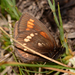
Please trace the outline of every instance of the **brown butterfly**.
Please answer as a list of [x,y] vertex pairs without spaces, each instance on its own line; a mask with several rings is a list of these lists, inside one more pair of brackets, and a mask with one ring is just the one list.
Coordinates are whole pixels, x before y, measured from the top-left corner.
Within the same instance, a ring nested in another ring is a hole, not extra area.
[[[61,52],[62,54],[62,50],[60,50],[56,43],[55,39],[53,37],[46,27],[45,28],[44,24],[28,13],[24,13],[26,14],[23,14],[19,21],[15,24],[15,27],[14,38],[21,43],[26,46],[40,53],[49,57],[54,58],[60,54]],[[16,48],[15,51],[19,58],[24,62],[40,61],[47,61],[45,59],[35,54],[34,54],[27,49],[23,48],[23,47],[16,43],[15,44]]]

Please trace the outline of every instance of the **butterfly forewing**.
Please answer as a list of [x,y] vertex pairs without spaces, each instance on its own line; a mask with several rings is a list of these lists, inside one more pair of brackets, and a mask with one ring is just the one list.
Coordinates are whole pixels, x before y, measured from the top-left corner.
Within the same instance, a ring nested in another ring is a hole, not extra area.
[[[50,57],[51,57],[55,56],[53,55],[56,54],[57,50],[56,51],[57,47],[56,43],[53,37],[44,25],[43,23],[42,23],[38,20],[29,14],[27,13],[26,13],[23,15],[22,16],[17,24],[16,24],[15,28],[15,32],[16,36],[15,34],[15,39],[24,45],[34,50]],[[17,48],[18,55],[20,55],[23,59],[23,60],[27,59],[25,60],[34,61],[40,61],[41,59],[41,61],[45,59],[41,58],[38,56],[34,54],[28,50],[23,48],[23,47],[16,43],[17,44],[15,44],[18,49]],[[24,50],[28,51],[27,52],[27,53],[23,51]]]
[[[45,27],[45,25],[41,22],[38,20],[36,18],[29,14],[28,13],[26,13],[24,15],[22,15],[21,19],[20,19],[20,21],[19,21],[19,27],[18,27],[19,32],[22,32],[25,31],[27,29],[27,25],[30,25],[31,26],[30,23],[33,23],[34,25],[33,25],[33,28],[30,28],[31,31],[31,29],[35,31],[37,31],[37,32],[40,31],[40,32],[42,31],[45,32],[51,40],[54,41],[54,39],[51,34],[49,33],[48,29]],[[33,20],[31,21],[31,20]],[[29,23],[29,22],[31,22]]]

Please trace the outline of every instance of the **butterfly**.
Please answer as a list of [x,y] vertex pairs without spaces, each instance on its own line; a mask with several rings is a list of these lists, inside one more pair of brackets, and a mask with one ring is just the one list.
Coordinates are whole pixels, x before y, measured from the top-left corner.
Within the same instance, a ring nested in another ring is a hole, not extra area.
[[[28,13],[26,13],[22,15],[19,21],[15,24],[14,37],[15,39],[24,45],[38,52],[51,58],[56,58],[56,56],[58,56],[61,52],[62,54],[62,50],[59,49],[58,45],[57,45],[55,40],[53,36],[52,35],[41,21],[38,20],[34,17]],[[17,43],[15,43],[16,48],[15,51],[16,55],[21,59],[21,61],[25,62],[40,61],[47,61],[47,60],[35,54],[34,54],[27,49],[24,48]]]

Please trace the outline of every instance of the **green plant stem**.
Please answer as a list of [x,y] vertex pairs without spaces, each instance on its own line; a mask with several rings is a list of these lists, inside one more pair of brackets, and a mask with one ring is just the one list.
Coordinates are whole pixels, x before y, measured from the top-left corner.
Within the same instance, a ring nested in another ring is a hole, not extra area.
[[56,23],[56,24],[58,27],[60,34],[60,39],[62,46],[66,48],[66,53],[68,56],[69,52],[69,48],[67,42],[68,41],[65,41],[63,28],[62,18],[61,17],[59,4],[58,2],[58,9],[59,21],[58,20],[55,10],[55,1],[53,0],[53,5],[50,0],[48,0],[50,7],[53,13],[54,19]]

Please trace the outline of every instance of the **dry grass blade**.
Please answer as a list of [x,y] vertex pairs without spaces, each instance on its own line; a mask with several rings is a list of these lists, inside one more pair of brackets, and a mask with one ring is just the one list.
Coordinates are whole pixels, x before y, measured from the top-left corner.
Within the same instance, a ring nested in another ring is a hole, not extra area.
[[3,75],[11,69],[11,66],[7,66],[9,67],[5,67],[7,68],[2,72],[1,71],[0,75]]
[[12,52],[9,53],[5,55],[5,56],[0,59],[0,63],[1,62],[8,58],[12,53]]
[[8,33],[4,31],[2,27],[0,27],[1,32],[2,31],[12,39],[12,40],[20,45],[25,48],[29,50],[35,54],[36,54],[48,60],[56,63],[63,66],[68,67],[70,67],[66,65],[53,59],[46,56],[39,53],[34,50],[31,49],[26,46],[25,46],[16,40],[11,37]]
[[75,73],[68,71],[63,70],[59,69],[53,68],[44,67],[44,69],[52,70],[62,72],[75,75]]
[[[12,33],[13,34],[12,30],[12,26],[11,22],[12,24],[11,17],[10,15],[7,15],[8,17],[9,29],[9,33],[11,37],[13,37]],[[14,51],[13,41],[10,37],[11,46],[13,49]]]

